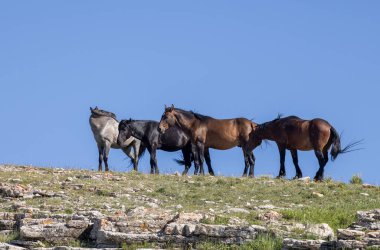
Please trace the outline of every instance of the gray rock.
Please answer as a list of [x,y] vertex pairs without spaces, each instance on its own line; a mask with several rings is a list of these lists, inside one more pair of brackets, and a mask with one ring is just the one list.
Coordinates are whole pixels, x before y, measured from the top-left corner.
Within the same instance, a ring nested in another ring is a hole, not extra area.
[[338,248],[341,249],[365,249],[367,244],[364,242],[356,240],[338,240],[337,245]]
[[338,229],[337,231],[337,235],[338,239],[347,240],[357,240],[363,238],[365,236],[365,232],[356,230],[344,229]]
[[230,213],[243,213],[248,214],[251,212],[247,210],[248,209],[240,208],[230,208],[225,212]]
[[5,243],[0,242],[0,250],[22,250],[27,249],[22,247],[21,247]]
[[334,238],[334,232],[329,225],[325,223],[320,223],[322,224],[316,224],[308,225],[306,228],[305,233],[313,235],[319,238],[319,239],[332,240],[330,239]]
[[301,250],[306,249],[314,250],[321,249],[335,249],[335,242],[330,242],[322,240],[300,240],[289,238],[285,238],[283,241],[283,249],[297,249]]

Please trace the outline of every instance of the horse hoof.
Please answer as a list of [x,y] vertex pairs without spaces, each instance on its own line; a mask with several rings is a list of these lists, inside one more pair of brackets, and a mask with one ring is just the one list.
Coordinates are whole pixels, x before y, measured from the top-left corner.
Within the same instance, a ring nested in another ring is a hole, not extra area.
[[321,177],[314,177],[314,182],[323,182],[323,178]]
[[250,175],[247,177],[251,178],[254,178],[254,175]]
[[275,178],[277,179],[284,179],[285,177],[285,175],[280,175]]

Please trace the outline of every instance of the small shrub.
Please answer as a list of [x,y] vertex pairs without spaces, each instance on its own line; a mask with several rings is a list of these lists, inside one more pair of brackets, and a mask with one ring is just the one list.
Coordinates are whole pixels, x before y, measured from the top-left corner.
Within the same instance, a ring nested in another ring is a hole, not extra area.
[[67,214],[73,214],[74,212],[72,208],[67,208],[63,211]]
[[155,191],[158,193],[165,194],[166,192],[165,188],[163,187],[161,187]]
[[259,234],[254,241],[253,241],[248,245],[252,248],[249,249],[271,250],[278,250],[282,249],[282,239],[280,238],[276,238],[275,236],[268,234]]
[[356,174],[351,177],[350,182],[352,184],[363,184],[363,181],[361,177],[359,176],[361,175]]
[[15,231],[7,235],[0,235],[0,242],[10,243],[8,242],[19,239],[19,233]]

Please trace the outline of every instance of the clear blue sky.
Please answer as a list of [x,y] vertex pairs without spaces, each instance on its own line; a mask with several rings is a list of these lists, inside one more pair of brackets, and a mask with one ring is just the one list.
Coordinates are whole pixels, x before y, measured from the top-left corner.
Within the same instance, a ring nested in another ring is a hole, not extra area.
[[[327,163],[325,175],[345,181],[358,172],[366,182],[380,184],[379,144],[380,134],[379,96],[380,90],[380,1],[139,1],[0,1],[0,82],[1,86],[0,111],[0,163],[97,169],[97,149],[88,123],[89,107],[97,105],[116,114],[118,118],[159,119],[166,103],[218,118],[248,117],[259,123],[273,119],[279,112],[288,115],[297,115],[306,119],[317,117],[325,118],[340,132],[344,131],[342,143],[346,144],[352,140],[365,138],[364,150],[340,156],[336,161]],[[226,151],[210,150],[215,171],[220,174],[240,176],[243,171],[243,157],[239,148]],[[277,174],[279,169],[279,155],[274,143],[254,151],[256,158],[256,174]],[[305,175],[313,176],[319,167],[314,152],[299,152],[300,165]],[[179,153],[158,152],[158,164],[163,173],[183,170],[172,161]],[[112,170],[130,171],[122,151],[111,150],[109,162]],[[288,178],[295,175],[290,153],[287,153],[286,169]],[[149,168],[148,153],[141,162],[140,169],[147,172]]]

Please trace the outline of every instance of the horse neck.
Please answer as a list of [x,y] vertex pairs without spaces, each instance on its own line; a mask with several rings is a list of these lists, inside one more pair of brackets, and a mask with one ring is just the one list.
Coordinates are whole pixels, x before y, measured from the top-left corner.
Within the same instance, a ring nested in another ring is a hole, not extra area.
[[275,138],[272,126],[268,126],[261,128],[257,130],[257,135],[261,138],[259,139],[268,140],[274,140]]
[[187,134],[190,135],[191,131],[196,119],[195,117],[192,119],[188,118],[184,115],[180,113],[178,114],[176,114],[176,118],[177,122],[176,126],[177,126],[181,129]]
[[136,138],[140,140],[142,140],[144,136],[144,132],[146,127],[146,123],[136,122],[129,125],[134,128],[132,129],[131,130],[131,135]]

